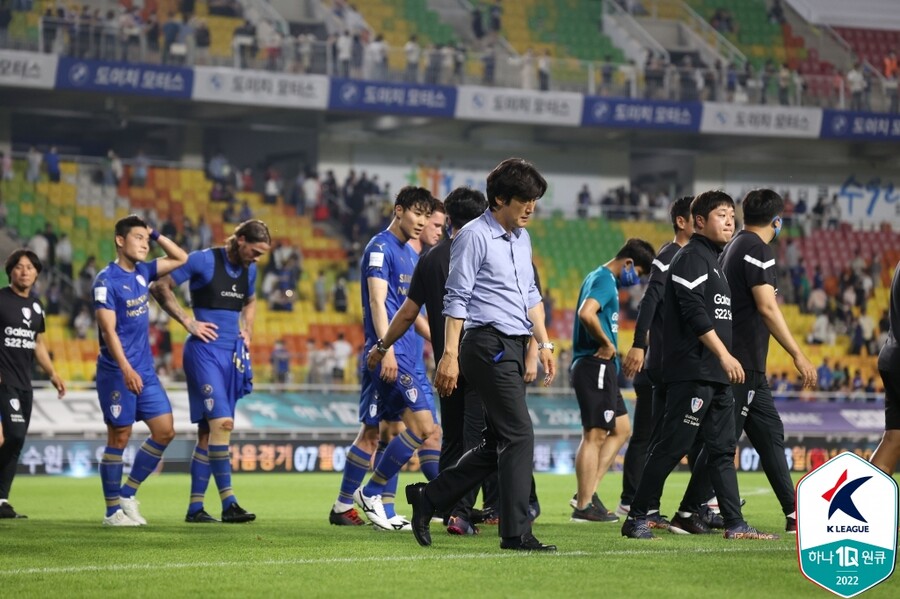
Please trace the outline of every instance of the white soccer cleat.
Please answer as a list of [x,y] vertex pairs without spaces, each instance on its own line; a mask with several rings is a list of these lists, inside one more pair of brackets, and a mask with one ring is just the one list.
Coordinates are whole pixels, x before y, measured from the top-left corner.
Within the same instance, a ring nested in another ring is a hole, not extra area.
[[102,523],[104,526],[127,527],[139,527],[141,524],[129,518],[122,509],[119,509],[110,516],[105,517]]
[[411,531],[412,529],[410,521],[403,516],[399,515],[396,515],[389,520],[394,531]]
[[142,526],[147,524],[147,522],[140,513],[138,508],[139,502],[135,497],[128,498],[122,497],[120,500],[120,505],[126,516],[135,522]]
[[361,487],[354,492],[354,499],[361,509],[368,520],[375,526],[382,529],[391,531],[395,529],[390,520],[386,515],[382,501],[381,495],[375,495],[370,497],[364,496]]

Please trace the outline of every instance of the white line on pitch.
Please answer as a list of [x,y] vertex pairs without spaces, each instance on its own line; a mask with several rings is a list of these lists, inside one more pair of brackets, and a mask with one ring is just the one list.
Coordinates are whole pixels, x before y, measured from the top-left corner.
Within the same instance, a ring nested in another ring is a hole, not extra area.
[[[257,566],[314,565],[325,565],[368,562],[400,562],[442,560],[455,560],[479,558],[500,559],[533,557],[529,554],[513,552],[499,553],[439,554],[412,556],[390,556],[359,558],[336,558],[264,560],[256,562],[242,561],[194,562],[176,562],[156,564],[111,564],[102,566],[92,565],[60,567],[27,568],[0,570],[0,576],[68,574],[94,572],[110,572],[171,570],[201,568],[227,568],[251,565]],[[684,547],[655,550],[638,549],[634,550],[627,549],[589,552],[577,551],[542,555],[550,558],[559,557],[584,557],[622,555],[638,555],[702,553],[754,553],[795,551],[794,547],[774,545],[765,546],[760,545],[752,549],[748,545],[744,547],[706,548],[688,548]]]

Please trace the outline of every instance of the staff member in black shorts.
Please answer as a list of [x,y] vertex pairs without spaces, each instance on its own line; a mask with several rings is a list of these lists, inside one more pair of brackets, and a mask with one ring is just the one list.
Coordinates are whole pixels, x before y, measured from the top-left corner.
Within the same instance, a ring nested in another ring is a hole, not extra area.
[[570,520],[576,522],[616,522],[619,518],[605,508],[596,493],[597,487],[631,432],[629,417],[616,379],[620,365],[617,354],[619,309],[619,287],[628,287],[637,284],[640,276],[648,272],[655,255],[653,247],[645,241],[638,239],[629,239],[613,258],[587,275],[581,286],[573,335],[573,363],[571,369],[571,378],[580,410],[583,431],[575,462],[577,483],[576,504]]
[[35,358],[58,392],[60,399],[65,395],[65,384],[55,371],[43,337],[45,328],[43,307],[38,299],[31,296],[31,291],[43,266],[35,252],[19,248],[6,259],[5,269],[10,285],[0,290],[0,420],[2,420],[3,442],[0,448],[0,518],[26,518],[25,514],[18,514],[8,500],[19,457],[24,444],[32,412],[33,392],[30,376]]
[[663,378],[668,385],[661,436],[652,449],[622,531],[623,536],[640,539],[654,539],[647,518],[648,511],[658,504],[667,477],[700,435],[709,453],[710,473],[725,523],[725,537],[731,539],[773,539],[777,536],[760,532],[746,523],[741,513],[737,478],[734,463],[735,440],[733,415],[734,403],[730,385],[744,382],[744,372],[740,364],[730,353],[732,330],[730,289],[716,259],[734,233],[734,201],[722,191],[710,191],[698,195],[690,205],[695,233],[689,242],[675,257],[670,266],[665,288]]
[[895,268],[891,288],[889,314],[890,327],[887,340],[878,357],[878,367],[885,390],[885,431],[881,441],[871,459],[871,463],[888,474],[892,475],[900,456],[900,347],[898,347],[898,335],[900,335],[900,262]]

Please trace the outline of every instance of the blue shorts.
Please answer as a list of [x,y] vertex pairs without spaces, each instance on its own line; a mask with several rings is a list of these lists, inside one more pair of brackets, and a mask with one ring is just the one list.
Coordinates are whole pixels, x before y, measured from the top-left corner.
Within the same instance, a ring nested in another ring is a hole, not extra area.
[[172,412],[170,401],[154,372],[139,372],[143,382],[143,388],[139,396],[127,390],[121,370],[98,362],[96,384],[99,402],[106,423],[115,427],[131,426],[136,421],[146,421]]
[[408,368],[401,361],[398,365],[398,376],[394,383],[386,383],[380,379],[380,367],[374,371],[365,369],[363,373],[359,415],[360,422],[368,426],[377,426],[380,421],[398,422],[402,420],[402,415],[407,408],[414,412],[426,410],[430,411],[434,418],[435,412],[433,394],[430,384],[424,377],[416,377],[414,368]]
[[221,418],[234,418],[237,399],[234,389],[235,366],[233,349],[200,342],[189,342],[184,345],[183,366],[187,383],[191,422],[196,423]]
[[423,391],[423,393],[427,402],[430,407],[434,421],[437,423],[438,419],[435,405],[433,389],[431,382],[427,377],[427,372],[423,369],[419,369],[416,373],[417,379],[419,386]]

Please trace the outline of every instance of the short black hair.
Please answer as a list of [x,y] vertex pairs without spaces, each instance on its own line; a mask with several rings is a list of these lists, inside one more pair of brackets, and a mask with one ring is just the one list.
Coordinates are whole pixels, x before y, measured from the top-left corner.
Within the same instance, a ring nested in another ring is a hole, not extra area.
[[711,190],[702,193],[696,196],[691,203],[691,216],[696,221],[696,216],[701,216],[706,220],[712,211],[724,205],[733,208],[735,205],[733,199],[726,193],[720,190]]
[[629,238],[617,253],[615,259],[632,259],[636,268],[641,268],[643,273],[647,273],[650,271],[652,262],[656,256],[656,252],[651,244],[643,239],[635,238]]
[[784,209],[784,202],[782,197],[776,192],[770,189],[755,189],[747,193],[742,202],[743,221],[746,225],[755,226],[765,226],[772,222],[772,220],[783,213]]
[[5,265],[5,271],[8,279],[11,277],[11,273],[13,269],[19,262],[23,256],[29,259],[37,272],[40,274],[43,268],[42,263],[36,253],[29,249],[25,248],[21,248],[12,252],[7,259]]
[[492,210],[501,207],[496,198],[503,198],[508,201],[515,197],[525,200],[540,199],[547,190],[547,182],[533,165],[521,158],[508,158],[496,166],[487,178],[487,199]]
[[405,210],[418,208],[430,215],[433,210],[435,200],[430,191],[424,187],[406,186],[399,190],[396,196],[394,204],[395,207],[399,206]]
[[675,200],[671,205],[669,211],[674,232],[676,233],[680,230],[677,225],[677,217],[681,217],[688,221],[690,220],[691,212],[691,204],[693,200],[693,196],[684,196]]
[[118,220],[115,225],[115,237],[126,237],[132,228],[138,227],[149,228],[149,226],[143,218],[135,214],[131,214]]
[[444,201],[444,205],[450,220],[451,225],[455,230],[459,230],[469,222],[482,214],[487,208],[487,201],[484,195],[480,191],[466,187],[458,187],[449,193]]

